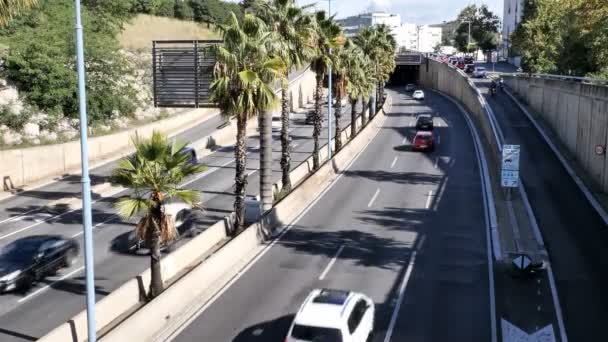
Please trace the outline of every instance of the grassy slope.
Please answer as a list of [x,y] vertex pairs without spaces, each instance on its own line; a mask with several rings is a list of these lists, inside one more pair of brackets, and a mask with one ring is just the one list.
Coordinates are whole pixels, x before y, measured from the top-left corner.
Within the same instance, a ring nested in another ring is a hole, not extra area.
[[170,18],[153,16],[141,14],[131,20],[129,24],[125,25],[125,29],[118,37],[122,47],[129,50],[146,50],[151,49],[152,40],[164,40],[168,39],[175,40],[208,39],[217,39],[218,35],[204,25],[189,21],[183,21]]

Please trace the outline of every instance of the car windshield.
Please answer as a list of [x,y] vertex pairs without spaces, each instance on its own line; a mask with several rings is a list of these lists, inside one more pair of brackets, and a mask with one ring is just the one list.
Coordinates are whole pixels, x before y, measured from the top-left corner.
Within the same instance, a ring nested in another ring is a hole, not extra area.
[[31,241],[21,240],[17,240],[7,245],[0,249],[0,260],[7,261],[24,261],[31,260],[37,252],[39,248],[39,243]]
[[480,67],[476,70],[481,71],[485,71],[485,68],[481,67]]
[[341,331],[337,329],[331,328],[317,327],[295,324],[291,336],[296,339],[304,341],[317,342],[343,342]]

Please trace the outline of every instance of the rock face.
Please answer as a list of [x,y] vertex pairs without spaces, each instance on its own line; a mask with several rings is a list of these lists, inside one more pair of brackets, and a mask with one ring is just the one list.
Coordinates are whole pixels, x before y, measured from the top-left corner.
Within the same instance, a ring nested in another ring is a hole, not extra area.
[[28,138],[37,138],[40,134],[40,127],[38,124],[32,123],[31,122],[24,125],[23,130],[24,135]]

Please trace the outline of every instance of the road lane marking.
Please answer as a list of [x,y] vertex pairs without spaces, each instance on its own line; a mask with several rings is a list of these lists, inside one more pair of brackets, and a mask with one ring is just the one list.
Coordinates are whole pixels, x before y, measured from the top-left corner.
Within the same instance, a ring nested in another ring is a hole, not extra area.
[[434,168],[437,169],[438,167],[438,163],[439,157],[436,157],[435,159]]
[[252,170],[246,174],[248,175],[246,176],[250,176],[258,171],[259,170]]
[[334,256],[332,258],[329,263],[326,267],[322,274],[320,275],[319,280],[323,280],[329,271],[336,261],[338,257],[341,253],[345,246],[343,244],[338,250]]
[[437,137],[437,144],[439,145],[441,140],[441,136],[439,134]]
[[390,168],[392,169],[392,167],[393,169],[398,159],[398,155],[397,157],[396,155],[392,163],[391,164]]
[[368,208],[371,207],[378,196],[380,192],[380,189],[378,188],[375,193],[371,199],[368,204]]
[[[322,190],[320,194],[298,215],[287,225],[283,229],[278,231],[271,243],[265,245],[255,256],[255,257],[243,267],[225,284],[216,292],[199,308],[187,318],[180,323],[178,327],[168,334],[166,340],[174,339],[185,329],[214,303],[226,292],[274,246],[309,212],[334,186],[346,173],[342,172]],[[348,170],[359,158],[366,150],[369,145],[373,142],[375,137],[379,134],[380,130],[378,130],[365,144],[361,149],[343,169]]]
[[12,221],[20,220],[21,218],[26,216],[26,215],[35,211],[38,211],[42,209],[43,208],[35,208],[20,214],[19,215],[10,217],[0,221],[0,224],[7,222]]
[[551,265],[549,263],[547,266],[547,272],[549,280],[551,293],[553,298],[554,305],[555,311],[557,317],[558,325],[560,331],[560,335],[562,342],[568,342],[568,340],[565,328],[561,307],[558,296],[555,281],[554,276]]
[[424,240],[424,235],[420,241],[416,249],[412,251],[412,255],[399,289],[399,293],[396,305],[393,311],[389,325],[385,337],[384,342],[390,342],[393,333],[400,308],[404,298],[405,290],[411,276],[417,253],[420,249]]
[[425,209],[429,209],[430,207],[431,202],[433,195],[433,190],[430,190],[428,196],[427,194],[426,206],[425,204]]
[[[111,217],[102,222],[100,222],[94,225],[92,228],[93,229],[97,228],[117,218],[119,216],[117,215],[112,215]],[[71,236],[73,238],[77,237],[83,234],[83,231],[81,231]]]
[[18,300],[18,303],[21,303],[35,296],[44,291],[50,287],[83,270],[85,266],[82,266],[77,269],[61,277],[57,280],[51,283],[24,297]]
[[404,137],[402,141],[402,144],[406,144],[407,142],[407,137]]

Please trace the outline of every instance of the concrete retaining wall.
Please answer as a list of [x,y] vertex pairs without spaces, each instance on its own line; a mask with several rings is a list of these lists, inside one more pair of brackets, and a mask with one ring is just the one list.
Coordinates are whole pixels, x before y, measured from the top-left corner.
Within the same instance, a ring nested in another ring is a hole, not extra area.
[[[81,164],[80,155],[80,141],[71,141],[66,143],[18,149],[0,151],[0,177],[4,180],[5,191],[9,191],[11,185],[15,188],[46,180],[69,173],[78,173]],[[130,138],[136,134],[143,136],[148,136],[156,129],[170,135],[175,134],[200,123],[218,114],[217,110],[205,108],[189,110],[181,114],[136,128],[113,134],[89,138],[89,159],[92,164],[101,162],[109,158],[118,158],[126,155],[132,151]]]
[[[28,185],[45,182],[66,174],[79,174],[81,162],[79,141],[72,141],[66,143],[28,148],[0,151],[0,177],[3,181],[3,185],[0,189],[0,193]],[[134,151],[130,139],[136,134],[142,137],[150,136],[153,130],[159,130],[168,135],[176,135],[206,120],[219,114],[218,110],[213,108],[187,110],[185,113],[129,130],[113,134],[89,138],[89,160],[92,167],[99,164],[128,155]],[[222,146],[234,144],[236,135],[236,122],[231,124],[198,141],[195,146],[201,156],[211,153],[215,145]],[[311,70],[307,70],[290,82],[290,92],[294,92],[294,99],[297,99],[298,93],[301,86],[304,100],[313,98],[315,86],[315,75]],[[257,120],[253,119],[247,128],[252,135],[257,125]]]
[[573,157],[581,166],[592,182],[606,194],[608,191],[608,159],[605,155],[597,155],[594,148],[598,145],[606,146],[608,139],[608,87],[556,80],[510,76],[504,76],[505,83],[516,92],[521,99],[531,107],[533,114],[542,120],[566,150],[566,155]]

